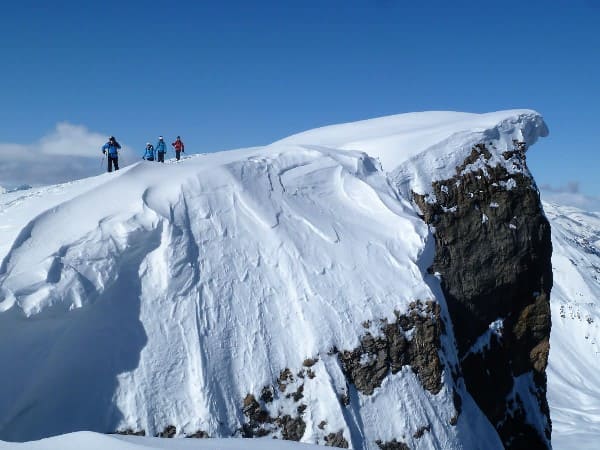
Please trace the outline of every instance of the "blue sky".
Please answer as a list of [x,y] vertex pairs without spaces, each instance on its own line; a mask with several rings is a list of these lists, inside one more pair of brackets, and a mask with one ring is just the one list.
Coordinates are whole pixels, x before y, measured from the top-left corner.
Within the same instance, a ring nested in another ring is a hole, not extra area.
[[16,148],[25,151],[55,131],[58,122],[80,125],[101,135],[113,134],[141,155],[144,143],[161,134],[171,138],[180,133],[189,149],[201,152],[264,144],[296,132],[319,126],[405,112],[431,110],[482,112],[516,108],[534,108],[545,116],[551,135],[534,146],[528,160],[539,185],[600,197],[599,157],[600,103],[600,0],[546,1],[396,1],[392,0],[186,1],[21,1],[3,5],[0,31],[2,104],[0,115],[0,151],[14,155]]

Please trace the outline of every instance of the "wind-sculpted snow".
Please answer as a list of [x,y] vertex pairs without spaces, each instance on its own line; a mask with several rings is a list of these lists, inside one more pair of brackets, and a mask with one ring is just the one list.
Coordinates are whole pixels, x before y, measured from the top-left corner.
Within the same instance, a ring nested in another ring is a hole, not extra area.
[[450,178],[455,175],[455,168],[461,165],[474,145],[492,142],[497,150],[489,163],[506,165],[508,170],[512,169],[501,155],[503,151],[512,150],[515,140],[531,146],[541,137],[548,136],[548,129],[540,114],[531,110],[510,110],[483,114],[476,114],[444,111],[409,113],[345,124],[328,126],[295,135],[278,142],[283,143],[318,144],[351,150],[360,150],[380,159],[384,168],[400,186],[403,193],[408,197],[411,190],[420,194],[430,193],[432,182]]
[[[363,414],[364,425],[349,424],[338,398],[347,388],[337,358],[326,354],[333,348],[352,349],[359,343],[365,321],[391,320],[414,300],[435,298],[423,275],[431,257],[425,254],[428,229],[407,203],[395,195],[374,160],[359,152],[341,152],[319,148],[283,147],[276,150],[246,150],[199,157],[163,167],[141,163],[125,171],[88,180],[88,190],[72,184],[33,192],[26,198],[4,198],[3,215],[21,219],[21,230],[4,256],[0,273],[0,355],[10,363],[1,374],[0,433],[5,439],[30,439],[82,429],[105,431],[140,429],[154,435],[173,423],[181,433],[192,434],[201,430],[212,436],[227,436],[241,429],[243,418],[239,415],[244,397],[272,383],[285,367],[300,368],[307,357],[322,356],[313,369],[317,376],[306,384],[304,396],[311,411],[304,440],[318,441],[318,424],[326,420],[329,433],[341,430],[352,443],[351,426],[382,439],[400,435],[413,421],[385,423],[368,400],[356,395],[356,414]],[[418,407],[410,413],[425,424],[433,422],[435,438],[451,442],[459,429],[443,424],[455,413],[449,386],[426,402],[434,409],[419,419]],[[428,397],[411,371],[403,370],[379,389],[387,402],[420,404]],[[48,196],[47,210],[37,201]],[[427,432],[422,445],[433,437]]]
[[[0,358],[8,362],[0,373],[0,440],[27,440],[79,430],[220,437],[263,434],[368,449],[407,445],[411,448],[502,448],[497,433],[469,395],[461,378],[455,339],[438,279],[426,272],[433,260],[434,245],[430,231],[411,203],[398,192],[399,181],[386,175],[372,153],[391,171],[385,156],[409,148],[396,146],[406,134],[406,144],[424,141],[400,158],[403,162],[421,156],[423,170],[432,163],[424,155],[429,147],[452,156],[445,162],[464,161],[467,143],[451,150],[458,141],[497,131],[497,147],[517,136],[544,135],[543,122],[537,113],[517,111],[486,117],[448,113],[390,118],[356,125],[357,134],[331,143],[319,129],[312,142],[284,141],[265,147],[203,155],[164,165],[143,162],[121,171],[68,184],[4,194],[0,197]],[[365,341],[384,349],[408,348],[406,354],[371,356]],[[380,372],[367,389],[357,389],[372,363]],[[425,356],[417,351],[422,343],[429,350]]]
[[576,208],[545,203],[544,208],[552,226],[554,287],[552,293],[552,328],[548,375],[548,395],[553,423],[553,448],[558,449],[597,449],[600,438],[600,214],[584,212]]

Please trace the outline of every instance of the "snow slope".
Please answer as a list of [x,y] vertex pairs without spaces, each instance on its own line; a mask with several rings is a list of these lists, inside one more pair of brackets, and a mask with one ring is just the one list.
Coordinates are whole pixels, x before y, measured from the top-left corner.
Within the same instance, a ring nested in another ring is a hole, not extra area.
[[600,441],[600,213],[587,213],[576,208],[545,203],[544,208],[552,227],[554,285],[551,298],[552,322],[551,345],[548,372],[548,396],[553,424],[553,448],[558,449],[597,449]]
[[[442,162],[462,161],[475,139],[492,138],[499,154],[515,138],[533,142],[548,131],[538,113],[518,110],[482,115],[455,113],[423,113],[396,116],[317,130],[267,146],[193,157],[176,164],[139,163],[121,171],[67,184],[0,195],[0,359],[11,362],[0,373],[0,438],[8,440],[27,440],[79,430],[111,431],[144,429],[151,436],[174,424],[179,435],[207,432],[210,436],[239,435],[245,418],[240,411],[246,394],[258,396],[263,388],[274,384],[283,368],[299,369],[307,358],[315,359],[314,378],[303,380],[306,428],[301,441],[323,443],[326,434],[340,432],[353,448],[375,448],[374,439],[389,440],[400,437],[412,448],[501,448],[498,436],[461,384],[455,385],[447,368],[457,361],[451,329],[443,341],[444,386],[437,395],[423,389],[417,376],[407,367],[387,377],[370,397],[347,387],[339,361],[330,349],[353,350],[365,332],[365,323],[392,320],[415,300],[437,299],[446,313],[438,281],[426,272],[432,260],[433,243],[426,225],[420,220],[412,205],[395,190],[377,161],[363,152],[369,151],[415,189],[428,186],[433,178],[445,176],[434,169]],[[296,405],[282,395],[269,406],[272,414],[296,414]],[[451,388],[461,393],[464,408],[456,426],[447,425],[455,414]],[[431,429],[418,439],[414,432],[427,424]],[[349,396],[349,408],[340,404],[340,396]]]
[[137,450],[156,450],[160,449],[169,450],[311,450],[322,448],[312,445],[266,438],[249,440],[250,439],[172,439],[108,435],[89,432],[78,432],[25,443],[4,442],[0,441],[0,450]]
[[[463,440],[480,439],[498,445],[488,423],[468,401],[459,427],[446,426],[454,412],[450,387],[434,397],[422,389],[415,375],[407,369],[388,379],[375,397],[354,399],[362,421],[358,426],[346,417],[337,398],[347,389],[336,357],[326,355],[331,348],[351,349],[357,345],[365,321],[392,317],[414,300],[435,298],[426,278],[428,231],[407,202],[397,198],[373,160],[363,154],[294,147],[284,147],[213,154],[162,167],[148,163],[80,182],[3,198],[2,213],[12,225],[4,231],[13,242],[0,267],[2,297],[0,323],[0,356],[12,362],[0,375],[0,429],[4,439],[29,439],[84,429],[107,431],[130,428],[154,434],[175,423],[180,433],[208,432],[212,436],[230,436],[244,421],[239,412],[243,398],[271,384],[285,367],[300,368],[307,357],[318,357],[315,380],[305,382],[304,397],[311,412],[303,439],[313,443],[324,437],[317,425],[325,419],[332,432],[340,430],[357,448],[365,435],[391,439],[431,422],[433,432],[420,439],[420,446],[430,446],[434,439],[452,449],[469,421],[476,426]],[[383,421],[394,404],[403,420]],[[274,408],[291,408],[283,399]]]

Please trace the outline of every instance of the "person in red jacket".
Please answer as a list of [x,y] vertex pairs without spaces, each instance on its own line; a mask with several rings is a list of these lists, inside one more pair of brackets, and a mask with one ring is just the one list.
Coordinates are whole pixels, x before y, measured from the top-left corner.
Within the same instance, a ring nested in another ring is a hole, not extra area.
[[181,141],[180,136],[177,136],[176,141],[172,143],[173,148],[174,147],[176,155],[176,160],[180,161],[180,153],[185,151],[184,150],[184,143]]

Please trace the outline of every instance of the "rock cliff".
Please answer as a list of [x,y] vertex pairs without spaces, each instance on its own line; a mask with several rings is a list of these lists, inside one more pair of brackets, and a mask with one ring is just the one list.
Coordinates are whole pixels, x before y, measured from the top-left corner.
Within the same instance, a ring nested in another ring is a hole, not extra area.
[[[550,226],[544,214],[536,186],[526,166],[526,143],[515,141],[512,150],[503,152],[502,156],[515,170],[511,173],[502,165],[491,165],[491,144],[481,143],[474,146],[470,154],[457,169],[454,177],[433,182],[431,193],[413,196],[425,220],[434,229],[436,249],[432,270],[439,275],[452,320],[458,347],[461,371],[471,395],[498,431],[506,448],[548,448],[550,442],[551,424],[546,396],[546,369],[548,358],[551,320],[549,299],[552,281]],[[477,164],[477,170],[464,170]]]

